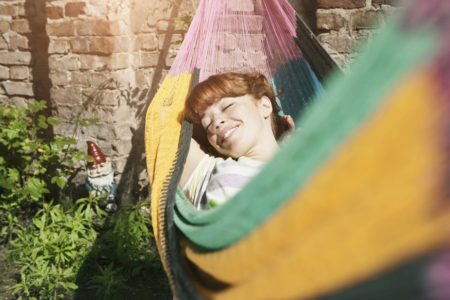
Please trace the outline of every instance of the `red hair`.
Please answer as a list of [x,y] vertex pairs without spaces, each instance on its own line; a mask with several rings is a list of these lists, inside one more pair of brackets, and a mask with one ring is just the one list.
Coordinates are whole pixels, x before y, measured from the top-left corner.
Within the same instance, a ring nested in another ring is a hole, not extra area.
[[187,99],[185,107],[185,118],[189,121],[195,124],[200,124],[202,114],[207,108],[224,97],[240,97],[248,94],[258,100],[265,96],[270,99],[272,106],[272,129],[276,139],[280,138],[284,132],[289,129],[282,117],[278,115],[280,109],[277,103],[274,91],[265,76],[259,73],[238,73],[230,72],[211,76],[206,80],[196,85],[191,92]]

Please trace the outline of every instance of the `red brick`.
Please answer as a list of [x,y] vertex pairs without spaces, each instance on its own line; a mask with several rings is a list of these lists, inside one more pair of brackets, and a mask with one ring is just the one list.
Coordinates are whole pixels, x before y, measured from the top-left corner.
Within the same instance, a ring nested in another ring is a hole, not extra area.
[[10,76],[11,80],[24,80],[28,79],[30,74],[29,69],[28,67],[24,66],[12,66],[10,69]]
[[7,5],[0,5],[0,16],[16,16],[18,13],[18,7],[16,6],[5,4]]
[[78,20],[74,22],[77,36],[87,36],[92,35],[92,29],[94,21],[88,20]]
[[102,57],[95,55],[80,55],[81,66],[80,69],[83,70],[101,70],[107,67],[108,59],[107,57]]
[[86,37],[82,37],[80,38],[75,38],[70,40],[70,46],[73,53],[89,53],[90,49],[90,42]]
[[70,73],[65,71],[56,71],[50,73],[49,76],[53,86],[58,85],[62,86],[67,85],[70,83]]
[[140,57],[140,63],[139,67],[155,67],[158,63],[160,57],[159,53],[145,52],[141,52]]
[[124,36],[125,37],[93,37],[89,38],[90,44],[90,51],[94,54],[110,54],[115,53],[126,52],[129,50],[129,46],[130,42],[129,38]]
[[0,21],[0,33],[5,33],[9,31],[10,29],[10,23],[6,21]]
[[11,29],[14,31],[18,33],[29,33],[30,31],[28,20],[24,19],[20,19],[16,20],[13,20],[11,25]]
[[54,6],[56,7],[46,7],[46,14],[49,19],[60,19],[64,17],[63,10],[63,8],[62,7],[58,7]]
[[[123,97],[121,91],[119,90],[104,90],[102,94],[102,96],[99,103],[98,104],[102,106],[106,105],[107,106],[118,106],[119,104],[120,98]],[[122,147],[126,148],[128,152],[132,149],[129,149],[132,147],[132,143],[125,143],[128,144],[123,146]]]
[[48,53],[51,54],[60,54],[67,53],[69,49],[69,43],[67,40],[61,39],[50,39],[48,50]]
[[61,87],[63,88],[56,87],[52,87],[51,90],[51,96],[53,101],[58,105],[78,105],[82,103],[82,88],[80,87],[75,87],[71,86],[73,87]]
[[90,85],[95,87],[98,86],[103,85],[108,82],[112,82],[109,77],[109,73],[105,72],[106,73],[100,72],[92,72],[90,75]]
[[50,55],[48,60],[49,64],[49,67],[51,71],[70,71],[79,70],[80,68],[80,59],[78,55],[70,54],[57,55],[53,54],[55,55]]
[[92,54],[107,55],[114,53],[115,49],[115,43],[114,39],[105,37],[98,37],[96,38],[92,38],[90,39],[91,45],[91,50],[90,48]]
[[32,83],[18,82],[3,82],[3,87],[8,95],[12,96],[13,95],[32,96],[34,95],[33,91],[33,87]]
[[156,50],[158,47],[158,39],[156,34],[143,34],[136,37],[135,42],[134,49],[137,50]]
[[366,0],[317,0],[317,4],[318,8],[323,8],[327,9],[334,8],[340,8],[349,9],[362,8],[366,6]]
[[87,36],[116,36],[121,34],[120,27],[119,23],[117,21],[97,20],[91,20],[89,21],[76,21],[76,29],[78,35]]
[[67,22],[53,23],[47,24],[47,34],[50,36],[74,36],[75,34],[75,27],[72,21],[65,21]]
[[357,11],[353,12],[350,16],[350,23],[352,28],[357,30],[362,29],[367,29],[376,28],[379,24],[383,22],[384,18],[383,10],[382,12],[381,10],[375,11],[367,11],[363,10],[361,11]]
[[330,33],[322,34],[318,36],[320,41],[325,44],[328,44],[331,48],[340,53],[349,53],[353,51],[355,44],[355,40],[347,34],[343,34],[335,32]]
[[94,35],[121,35],[119,23],[116,21],[106,21],[100,20],[102,21],[97,21],[94,27],[94,32],[93,30]]
[[85,13],[85,3],[83,2],[70,2],[72,3],[67,3],[65,6],[65,15],[69,17],[76,17]]
[[31,61],[31,54],[28,52],[1,52],[0,55],[0,64],[5,65],[29,65]]
[[347,21],[343,16],[337,13],[332,12],[324,10],[321,10],[317,12],[317,25],[318,29],[327,30],[338,30],[346,25]]
[[[9,79],[10,69],[10,68],[3,66],[0,65],[0,80],[2,80]],[[0,95],[2,91],[2,90],[1,88],[0,91]]]
[[84,71],[82,72],[72,72],[71,75],[71,79],[70,83],[74,85],[88,86],[92,85],[90,84],[91,80],[88,72]]
[[27,50],[29,49],[28,38],[24,37],[26,36],[18,35],[14,35],[10,37],[9,45],[10,43],[10,49],[15,50],[19,49],[22,50]]
[[129,66],[129,57],[128,53],[119,53],[117,54],[113,54],[110,58],[108,62],[108,68],[112,70],[116,70],[128,68]]

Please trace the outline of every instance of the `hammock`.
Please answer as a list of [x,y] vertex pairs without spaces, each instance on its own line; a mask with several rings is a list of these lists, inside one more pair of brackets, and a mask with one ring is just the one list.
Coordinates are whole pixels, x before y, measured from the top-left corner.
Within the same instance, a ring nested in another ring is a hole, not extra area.
[[[346,76],[335,75],[327,85],[327,92],[322,92],[322,83],[333,64],[286,1],[281,0],[231,1],[206,0],[201,2],[175,62],[148,109],[145,141],[151,192],[153,229],[159,252],[174,293],[180,299],[216,298],[221,299],[277,299],[306,298],[342,299],[401,299],[424,298],[449,299],[443,294],[448,283],[449,258],[443,249],[448,240],[449,218],[448,196],[450,128],[449,89],[450,83],[449,2],[445,0],[418,1],[399,18],[382,30],[353,66],[352,73]],[[192,133],[192,126],[182,120],[181,112],[191,85],[213,74],[227,71],[258,71],[270,78],[284,112],[297,116],[302,129],[293,136],[254,180],[232,199],[223,205],[207,211],[197,211],[177,188]]]

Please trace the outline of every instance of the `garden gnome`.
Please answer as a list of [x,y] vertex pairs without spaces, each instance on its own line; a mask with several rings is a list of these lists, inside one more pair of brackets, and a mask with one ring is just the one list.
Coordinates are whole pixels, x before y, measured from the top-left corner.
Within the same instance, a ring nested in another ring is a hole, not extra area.
[[115,212],[117,209],[117,204],[115,203],[116,191],[116,184],[114,180],[114,173],[110,159],[106,157],[98,146],[93,141],[87,141],[87,154],[92,157],[94,161],[88,162],[87,168],[88,176],[86,180],[86,190],[92,195],[97,196],[104,195],[107,201],[99,204],[108,212]]

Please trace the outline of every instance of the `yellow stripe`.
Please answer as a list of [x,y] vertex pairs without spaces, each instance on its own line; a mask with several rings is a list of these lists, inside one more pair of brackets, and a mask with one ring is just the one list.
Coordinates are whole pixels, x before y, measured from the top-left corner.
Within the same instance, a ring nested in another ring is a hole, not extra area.
[[147,112],[145,130],[145,141],[147,164],[147,170],[151,186],[151,193],[152,209],[151,214],[154,234],[156,241],[166,272],[169,270],[168,261],[166,255],[166,242],[164,236],[164,229],[166,225],[164,210],[166,206],[166,201],[163,189],[172,175],[172,169],[177,157],[181,128],[180,115],[184,108],[184,103],[189,91],[192,75],[188,73],[184,73],[177,76],[172,76],[168,75],[164,80],[156,95],[152,101]]
[[433,214],[430,209],[440,196],[438,189],[442,177],[439,172],[446,161],[439,144],[438,133],[442,117],[440,107],[432,100],[438,97],[433,88],[433,80],[423,71],[412,76],[397,89],[382,106],[312,178],[306,187],[301,191],[256,231],[237,244],[219,252],[203,254],[188,246],[185,250],[188,258],[203,270],[223,281],[234,283],[233,287],[221,293],[203,290],[204,296],[208,298],[229,299],[306,298],[340,287],[375,274],[403,260],[426,252],[443,242],[445,235],[442,230],[450,224],[449,211],[443,211],[439,214]]

